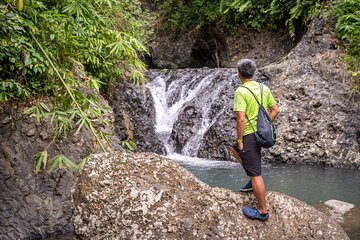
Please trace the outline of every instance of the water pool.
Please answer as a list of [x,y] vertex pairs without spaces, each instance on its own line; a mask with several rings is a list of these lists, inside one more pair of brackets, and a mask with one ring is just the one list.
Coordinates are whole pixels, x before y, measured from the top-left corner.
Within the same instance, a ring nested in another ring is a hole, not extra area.
[[[264,164],[262,170],[266,187],[268,191],[275,191],[283,193],[304,201],[312,205],[322,203],[330,199],[340,200],[360,206],[360,171],[355,170],[314,165],[300,165],[278,164]],[[194,174],[198,178],[202,181],[212,186],[220,187],[236,191],[249,180],[240,164],[232,162],[216,161],[189,157],[178,155],[167,156],[174,160]]]

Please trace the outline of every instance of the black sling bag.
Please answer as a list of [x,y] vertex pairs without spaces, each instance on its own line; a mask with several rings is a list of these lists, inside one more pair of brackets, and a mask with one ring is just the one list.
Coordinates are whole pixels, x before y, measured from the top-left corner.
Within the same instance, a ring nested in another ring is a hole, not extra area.
[[[246,116],[247,120],[251,126],[254,131],[257,142],[258,143],[260,147],[269,148],[273,146],[275,144],[276,140],[276,131],[275,127],[271,121],[268,113],[264,107],[258,100],[256,96],[249,88],[245,86],[240,86],[249,90],[255,99],[259,106],[257,125],[257,131],[255,131],[255,129],[253,125],[247,115]],[[261,83],[259,83],[260,87],[261,95],[261,103],[263,102],[263,87]]]

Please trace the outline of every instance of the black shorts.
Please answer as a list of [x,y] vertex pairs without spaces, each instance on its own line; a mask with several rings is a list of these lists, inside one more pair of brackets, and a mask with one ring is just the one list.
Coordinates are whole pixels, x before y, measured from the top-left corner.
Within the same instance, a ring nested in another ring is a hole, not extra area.
[[236,142],[233,146],[233,147],[239,154],[242,160],[242,166],[243,166],[245,170],[247,175],[251,177],[257,176],[261,176],[261,147],[257,144],[255,135],[253,133],[243,137],[243,142],[244,146],[242,151],[238,148],[238,144]]

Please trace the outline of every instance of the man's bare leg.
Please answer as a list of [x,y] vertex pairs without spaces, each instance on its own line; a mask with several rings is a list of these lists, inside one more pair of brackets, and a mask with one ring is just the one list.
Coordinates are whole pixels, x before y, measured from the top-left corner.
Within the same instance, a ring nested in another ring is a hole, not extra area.
[[254,177],[251,177],[253,192],[258,201],[259,205],[259,211],[261,214],[265,214],[268,213],[267,207],[266,196],[266,191],[264,182],[262,176],[258,176]]

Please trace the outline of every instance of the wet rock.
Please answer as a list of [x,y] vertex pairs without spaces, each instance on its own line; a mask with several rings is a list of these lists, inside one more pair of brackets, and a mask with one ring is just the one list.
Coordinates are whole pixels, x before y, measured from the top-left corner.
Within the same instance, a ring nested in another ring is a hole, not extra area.
[[339,214],[342,215],[350,211],[351,209],[355,207],[354,205],[349,203],[337,200],[329,200],[324,203],[324,204],[329,207],[332,208],[335,214]]
[[[70,189],[75,180],[76,173],[68,169],[56,170],[52,173],[42,172],[35,177],[34,170],[34,157],[38,150],[48,146],[49,159],[61,153],[77,163],[85,156],[96,150],[90,131],[84,128],[78,134],[83,141],[80,148],[78,141],[73,142],[75,130],[70,132],[68,139],[55,140],[54,144],[50,144],[53,140],[50,136],[55,134],[49,119],[43,120],[38,124],[35,117],[27,117],[22,114],[29,103],[7,103],[0,106],[0,123],[7,123],[11,117],[11,124],[0,124],[0,239],[12,240],[25,239],[38,239],[50,236],[73,232],[72,218],[73,212],[71,206]],[[108,115],[103,115],[109,122],[113,122],[111,110]],[[107,125],[107,132],[112,133],[111,125]]]
[[[196,177],[173,161],[152,153],[132,154],[126,153],[92,155],[87,166],[82,173],[73,189],[73,202],[75,210],[75,230],[81,239],[111,239],[115,238],[128,239],[134,238],[139,239],[250,239],[349,239],[345,233],[337,223],[303,202],[291,197],[275,192],[268,192],[267,197],[270,214],[270,219],[265,223],[248,219],[241,214],[241,208],[245,205],[256,206],[256,200],[253,194],[242,194],[219,188],[212,188],[196,179]],[[100,186],[103,181],[112,184]]]
[[165,154],[165,149],[156,136],[155,131],[155,112],[151,95],[149,94],[148,90],[138,85],[138,86],[129,81],[124,81],[124,82],[117,84],[111,93],[108,97],[109,104],[113,110],[115,119],[114,130],[117,136],[121,141],[132,140],[136,143],[136,151],[142,152],[147,151],[155,152],[161,154]]
[[[335,208],[325,205],[327,204],[319,204],[315,205],[315,208],[324,213],[332,219],[338,222],[345,231],[351,240],[352,239],[360,239],[360,221],[359,223],[360,215],[360,207],[344,202],[336,200],[332,200],[328,200],[334,203],[334,201],[335,201],[335,204],[330,204],[335,206],[333,207]],[[336,211],[338,205],[339,202],[341,207],[344,203],[346,205],[345,209],[339,210],[341,211],[337,212]],[[344,212],[346,213],[342,214],[338,212],[343,212]]]

